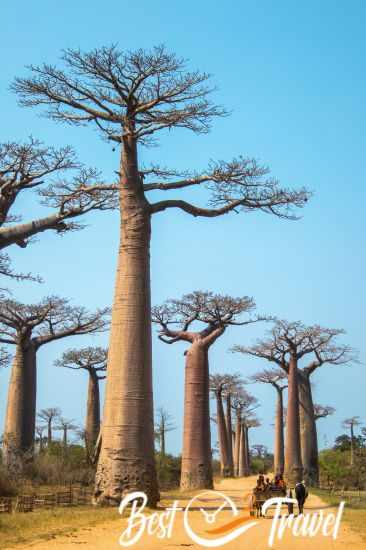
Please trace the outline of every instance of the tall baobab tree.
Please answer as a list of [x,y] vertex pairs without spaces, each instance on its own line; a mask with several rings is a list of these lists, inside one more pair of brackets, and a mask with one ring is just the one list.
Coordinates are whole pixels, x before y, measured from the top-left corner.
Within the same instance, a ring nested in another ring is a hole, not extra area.
[[176,427],[172,420],[174,419],[171,414],[162,407],[158,407],[156,414],[155,433],[159,440],[160,448],[160,455],[163,460],[166,454],[166,435],[167,433],[176,429]]
[[[84,167],[78,161],[72,147],[55,148],[47,146],[32,137],[28,141],[20,143],[14,142],[0,143],[0,250],[14,244],[23,248],[27,246],[33,236],[47,230],[52,230],[59,233],[81,229],[83,226],[73,220],[93,210],[108,210],[117,206],[116,193],[113,189],[99,189],[100,177],[96,170]],[[54,208],[52,213],[40,218],[24,222],[13,211],[20,201],[30,191],[36,191],[43,206]],[[9,256],[1,251],[0,256],[0,273],[18,279],[32,279],[31,274],[16,274],[11,268]]]
[[221,471],[221,475],[224,477],[228,477],[233,476],[233,466],[230,462],[229,449],[229,442],[232,438],[232,432],[229,433],[227,428],[223,404],[223,393],[229,382],[227,374],[212,374],[209,379],[210,389],[216,400],[216,420],[218,436]]
[[61,409],[56,407],[52,407],[44,409],[37,413],[37,418],[46,422],[47,430],[47,445],[49,446],[52,442],[52,432],[54,420],[55,421],[59,420],[61,416]]
[[258,400],[241,387],[232,396],[232,401],[231,406],[235,413],[235,436],[234,459],[234,476],[240,476],[248,475],[249,471],[249,453],[248,428],[250,423],[253,418],[253,412],[257,407]]
[[69,420],[61,416],[57,418],[58,424],[55,428],[57,430],[62,431],[62,436],[63,448],[66,449],[68,445],[68,435],[70,431],[74,431],[78,429],[78,426],[74,424],[74,420]]
[[[234,298],[228,296],[216,295],[210,292],[197,291],[193,293],[183,296],[181,300],[172,300],[159,307],[154,307],[152,315],[153,321],[160,325],[160,340],[168,344],[182,341],[191,344],[186,353],[185,380],[184,424],[181,483],[181,489],[196,488],[209,488],[213,486],[212,476],[209,401],[209,368],[208,355],[209,349],[213,344],[225,331],[228,326],[237,325],[245,325],[264,319],[259,317],[249,318],[244,321],[237,320],[241,314],[252,312],[255,307],[253,299],[248,297]],[[191,327],[193,323],[204,326],[202,330],[192,331]]]
[[350,455],[350,465],[353,466],[354,464],[354,446],[355,440],[354,429],[355,427],[360,425],[359,416],[353,416],[355,417],[348,418],[343,421],[343,427],[350,430],[350,446],[351,450]]
[[4,432],[6,439],[4,450],[4,458],[9,470],[17,471],[21,466],[21,455],[26,451],[32,451],[34,443],[36,408],[36,382],[37,352],[43,346],[53,341],[72,336],[102,332],[108,329],[108,308],[99,309],[95,312],[91,313],[82,307],[71,306],[67,300],[56,297],[48,297],[39,303],[27,305],[11,300],[4,300],[0,302],[0,342],[11,344],[16,346],[8,392],[8,398]]
[[275,420],[275,430],[274,453],[274,472],[276,475],[284,473],[284,417],[283,394],[286,387],[287,389],[287,384],[283,385],[283,381],[287,379],[287,373],[280,369],[266,369],[251,376],[251,381],[268,384],[275,388],[277,397]]
[[86,415],[85,428],[85,443],[89,457],[93,453],[100,429],[100,396],[99,381],[105,378],[108,352],[107,348],[89,346],[81,349],[70,349],[63,353],[60,359],[55,361],[55,366],[69,368],[75,370],[83,370],[88,372],[88,385]]
[[[251,347],[235,346],[234,350],[265,359],[276,364],[288,374],[288,390],[289,394],[287,411],[286,448],[285,462],[289,465],[285,470],[291,483],[301,479],[303,473],[309,484],[317,485],[319,476],[317,435],[310,379],[311,374],[323,365],[328,364],[338,365],[348,363],[354,359],[351,348],[345,345],[340,345],[334,342],[335,337],[343,334],[343,330],[323,328],[317,325],[306,326],[300,322],[290,322],[279,320],[275,324],[267,340],[259,340],[256,346]],[[302,370],[298,366],[298,361],[310,355],[309,362]]]
[[228,436],[228,458],[230,471],[234,476],[234,455],[235,437],[235,433],[233,429],[232,416],[232,397],[239,391],[243,388],[245,381],[239,373],[235,373],[231,375],[226,375],[227,382],[223,393],[223,397],[225,398],[226,406],[226,412],[225,416],[226,428]]
[[[303,208],[310,195],[305,189],[295,191],[280,187],[275,179],[268,177],[268,168],[260,165],[255,160],[239,157],[230,161],[212,162],[204,172],[180,172],[155,166],[143,168],[138,160],[138,147],[153,143],[158,132],[175,128],[185,128],[197,134],[207,134],[214,118],[226,115],[224,110],[210,102],[209,75],[196,71],[187,71],[185,61],[159,46],[149,51],[140,50],[123,52],[112,46],[85,52],[69,49],[63,52],[61,69],[49,64],[30,67],[30,76],[15,79],[13,89],[18,95],[21,105],[33,107],[39,105],[47,108],[47,114],[51,119],[78,126],[90,124],[98,129],[102,137],[120,146],[120,159],[117,184],[121,216],[119,252],[109,351],[102,445],[96,479],[95,501],[115,504],[126,491],[143,490],[148,497],[149,504],[154,505],[159,498],[154,460],[154,434],[151,355],[150,243],[152,214],[178,209],[194,217],[217,217],[236,210],[247,212],[259,210],[287,219],[294,219],[293,208]],[[210,192],[209,209],[175,197],[155,202],[149,202],[148,193],[199,189],[204,187]],[[112,189],[106,184],[100,189]]]
[[243,422],[245,433],[246,448],[247,458],[248,470],[248,474],[249,476],[251,466],[250,451],[249,430],[253,428],[256,428],[261,426],[261,422],[257,417],[255,414],[247,414],[249,415],[244,415]]

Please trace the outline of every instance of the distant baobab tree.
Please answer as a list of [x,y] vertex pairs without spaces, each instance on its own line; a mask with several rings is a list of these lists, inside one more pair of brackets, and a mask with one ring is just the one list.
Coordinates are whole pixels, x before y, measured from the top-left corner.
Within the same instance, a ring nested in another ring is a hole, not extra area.
[[223,404],[223,392],[225,387],[228,382],[227,378],[225,374],[212,374],[209,378],[210,389],[216,401],[216,420],[218,436],[218,446],[220,459],[221,473],[222,477],[228,477],[233,476],[233,471],[230,464],[229,457],[229,437],[231,440],[231,433],[228,434],[225,418],[225,414]]
[[330,406],[323,406],[318,404],[314,404],[314,413],[315,419],[316,421],[320,419],[325,418],[335,413],[335,408],[334,408]]
[[235,413],[235,436],[234,459],[234,475],[240,477],[249,475],[250,468],[249,445],[249,438],[248,434],[249,426],[255,419],[253,413],[257,406],[258,400],[244,389],[240,387],[232,396],[231,406]]
[[226,404],[226,413],[225,418],[228,437],[228,456],[230,470],[234,476],[234,457],[235,437],[235,433],[233,429],[232,414],[232,398],[235,394],[243,389],[245,381],[239,373],[235,373],[231,375],[226,375],[227,383],[225,384],[225,388],[223,394]]
[[[208,74],[187,70],[186,62],[160,46],[150,50],[120,51],[113,45],[86,52],[69,49],[62,54],[62,68],[48,64],[30,67],[30,76],[15,79],[12,89],[17,93],[21,105],[30,107],[43,106],[51,119],[78,126],[90,124],[100,132],[103,138],[120,146],[118,182],[95,186],[96,191],[118,190],[121,217],[120,242],[107,373],[105,405],[105,426],[96,479],[95,501],[113,504],[119,503],[123,494],[132,490],[144,490],[150,505],[155,505],[159,498],[154,457],[154,434],[151,356],[150,244],[152,215],[176,208],[194,217],[214,218],[232,211],[249,212],[259,210],[282,218],[295,219],[294,209],[303,207],[310,196],[304,188],[297,191],[281,187],[277,180],[268,176],[268,168],[249,158],[239,157],[229,161],[213,161],[201,172],[171,170],[157,166],[142,167],[138,158],[138,146],[154,144],[157,133],[183,127],[197,134],[207,134],[214,119],[227,114],[222,108],[214,105],[209,99],[211,88]],[[148,195],[156,191],[167,192],[188,189],[208,190],[209,209],[175,197],[150,203]]]
[[246,449],[247,457],[248,471],[248,475],[250,474],[251,462],[250,451],[249,430],[255,428],[259,427],[262,425],[260,420],[259,420],[255,414],[249,414],[245,415],[244,413],[243,420],[243,425],[245,432]]
[[262,444],[257,444],[252,446],[252,450],[255,452],[257,457],[260,458],[266,458],[264,457],[268,454],[268,450],[266,446]]
[[84,307],[71,306],[68,300],[52,296],[46,298],[37,304],[24,304],[11,300],[4,300],[0,302],[0,342],[16,346],[8,392],[8,400],[6,412],[4,435],[11,444],[4,443],[4,461],[8,468],[15,471],[21,467],[21,455],[25,452],[32,452],[34,444],[36,409],[36,385],[37,353],[40,348],[56,340],[71,336],[103,332],[109,327],[109,308],[99,309],[94,313],[88,312]]
[[[93,210],[106,210],[116,207],[115,193],[109,190],[99,190],[94,187],[101,182],[97,170],[83,167],[76,157],[75,153],[71,147],[57,148],[45,145],[31,136],[28,141],[0,143],[0,250],[14,244],[23,248],[27,246],[32,236],[50,229],[59,233],[81,229],[83,226],[73,220]],[[53,208],[53,212],[40,218],[23,222],[19,216],[12,213],[16,209],[18,213],[22,198],[29,195],[29,190],[37,192],[42,205]],[[0,252],[0,273],[18,279],[32,279],[31,274],[18,274],[13,272],[7,253]]]
[[173,422],[173,418],[171,414],[163,407],[159,407],[156,412],[155,433],[159,441],[160,447],[160,454],[162,459],[164,459],[166,454],[166,434],[171,431],[175,430],[177,428]]
[[[318,448],[316,427],[310,379],[311,374],[324,364],[340,365],[355,361],[354,352],[349,346],[333,342],[344,330],[323,328],[318,325],[306,326],[300,322],[290,322],[279,319],[269,333],[269,339],[259,340],[257,344],[251,347],[235,346],[232,351],[237,351],[265,359],[281,367],[288,374],[288,396],[286,442],[285,448],[288,467],[287,474],[292,481],[300,480],[304,476],[309,484],[317,485],[319,480]],[[309,363],[300,370],[297,362],[310,355]]]
[[43,435],[45,430],[47,426],[43,425],[36,425],[35,432],[39,445],[39,453],[41,453],[43,452],[44,444],[45,439]]
[[[185,341],[191,345],[186,352],[185,380],[184,424],[182,459],[181,484],[181,489],[198,488],[213,488],[211,456],[211,446],[209,404],[209,368],[208,353],[210,348],[219,337],[224,333],[228,326],[242,326],[264,319],[260,317],[249,318],[243,321],[238,320],[243,313],[250,313],[255,309],[255,304],[252,298],[246,297],[236,298],[214,294],[210,292],[197,291],[183,296],[181,300],[171,300],[160,306],[152,308],[152,318],[160,327],[159,339],[168,344]],[[201,330],[192,331],[191,325],[195,322]]]
[[[216,419],[215,421],[217,425],[221,471],[222,477],[232,477],[234,474],[233,449],[233,435],[231,411],[231,397],[234,391],[238,391],[239,387],[242,382],[242,378],[237,374],[212,374],[209,379],[210,389],[216,401]],[[223,402],[226,398],[227,414],[225,412]]]
[[78,427],[74,422],[74,420],[68,420],[61,416],[57,418],[58,424],[59,425],[55,426],[55,430],[56,430],[62,431],[62,440],[64,449],[66,449],[68,445],[68,435],[70,431],[75,431],[79,428]]
[[43,409],[39,412],[37,414],[38,419],[42,420],[46,422],[47,432],[47,445],[49,446],[52,442],[52,431],[54,422],[59,420],[61,416],[61,408],[51,407],[49,408]]
[[350,430],[350,446],[351,450],[350,455],[350,466],[354,466],[354,446],[355,441],[354,428],[360,425],[361,423],[359,420],[360,416],[353,416],[353,417],[345,419],[343,422],[343,427]]
[[274,454],[274,473],[277,475],[284,473],[284,417],[283,394],[286,387],[287,389],[287,384],[283,384],[283,380],[287,380],[287,373],[280,369],[268,369],[259,372],[251,376],[250,379],[255,382],[263,383],[272,385],[276,391],[277,399],[275,419],[275,431]]
[[87,347],[79,349],[70,349],[63,353],[60,359],[55,361],[55,366],[69,368],[75,370],[83,370],[88,372],[88,385],[86,415],[85,430],[85,440],[88,456],[92,455],[100,430],[100,400],[99,381],[106,378],[105,374],[107,362],[108,349],[100,347]]

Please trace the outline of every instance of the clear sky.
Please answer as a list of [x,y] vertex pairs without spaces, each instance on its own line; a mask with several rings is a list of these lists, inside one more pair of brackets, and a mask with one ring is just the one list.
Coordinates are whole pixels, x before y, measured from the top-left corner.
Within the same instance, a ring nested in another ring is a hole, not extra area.
[[[179,168],[203,169],[210,159],[229,159],[240,154],[255,157],[268,164],[284,186],[308,186],[315,194],[299,222],[283,221],[258,213],[225,216],[215,220],[195,219],[177,211],[158,215],[153,223],[152,256],[152,292],[154,304],[196,289],[255,297],[259,312],[347,330],[346,341],[360,350],[360,359],[365,360],[365,158],[366,6],[361,0],[296,2],[288,1],[162,1],[57,2],[19,2],[2,3],[1,62],[0,84],[1,104],[0,141],[25,139],[31,134],[51,145],[73,144],[83,162],[98,167],[109,182],[118,166],[118,155],[92,130],[61,126],[39,116],[40,111],[20,108],[8,87],[14,76],[25,74],[25,64],[56,63],[61,49],[69,47],[88,49],[117,42],[121,49],[147,48],[160,43],[190,61],[189,66],[211,73],[218,88],[214,99],[233,112],[230,117],[216,121],[210,135],[197,137],[184,130],[162,136],[159,148],[140,150],[141,159]],[[33,303],[48,294],[58,294],[90,308],[111,304],[118,242],[118,213],[95,213],[87,217],[88,229],[61,237],[49,232],[27,249],[9,248],[15,269],[41,274],[46,283],[9,283],[16,299]],[[38,408],[60,406],[65,417],[83,421],[86,398],[86,374],[57,369],[51,364],[66,347],[107,343],[107,335],[98,337],[78,337],[49,345],[40,351]],[[329,444],[340,431],[343,418],[359,414],[366,423],[364,403],[365,387],[364,366],[348,367],[325,367],[314,376],[315,401],[338,409],[332,418],[320,421],[320,445]],[[156,406],[164,406],[175,418],[177,430],[167,436],[168,451],[180,452],[183,405],[184,345],[167,346],[157,341],[154,329],[154,381]],[[253,373],[265,364],[227,352],[234,343],[249,344],[266,329],[263,325],[249,329],[232,326],[210,352],[211,371]],[[266,386],[249,386],[262,403],[258,413],[264,425],[252,433],[252,442],[272,445],[275,392]],[[19,201],[18,209],[27,220],[43,212],[30,193]],[[0,425],[4,418],[9,369],[0,371]],[[201,193],[196,200],[204,205]]]

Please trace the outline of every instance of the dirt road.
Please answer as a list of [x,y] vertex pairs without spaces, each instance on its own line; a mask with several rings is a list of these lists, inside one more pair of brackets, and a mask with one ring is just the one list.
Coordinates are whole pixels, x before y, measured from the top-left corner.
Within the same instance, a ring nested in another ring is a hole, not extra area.
[[[119,537],[128,524],[126,518],[115,521],[110,521],[88,529],[83,529],[68,536],[62,536],[50,541],[34,543],[25,547],[34,550],[75,550],[80,547],[89,550],[117,550],[122,547],[119,543]],[[195,533],[209,541],[214,540],[236,529],[235,527],[219,532],[221,527],[236,519],[228,505],[217,513],[214,524],[207,523],[207,519],[214,519],[209,515],[216,511],[224,502],[219,496],[213,493],[204,495],[192,504],[192,508],[188,515],[191,528]],[[312,538],[296,537],[290,532],[286,531],[282,540],[275,540],[273,546],[274,550],[338,550],[342,549],[365,550],[365,544],[358,535],[351,531],[347,525],[341,522],[339,533],[337,540],[318,534]],[[154,550],[191,549],[202,548],[189,537],[184,526],[183,511],[177,511],[172,529],[172,537],[162,539],[145,533],[138,542],[129,547],[135,550]],[[257,524],[234,540],[220,547],[229,550],[241,550],[245,547],[249,550],[264,550],[268,548],[268,540],[272,524],[270,512],[269,518],[260,518]],[[248,508],[248,495],[254,484],[254,477],[245,479],[224,480],[217,484],[215,489],[222,492],[233,500],[240,511],[240,517],[247,517],[246,524],[254,519],[249,517]],[[310,495],[305,508],[305,513],[311,513],[321,510],[325,515],[336,511],[325,504],[316,496]],[[177,498],[181,507],[185,507],[191,499],[182,497],[177,490]],[[162,501],[161,505],[169,507],[173,501]],[[216,533],[208,532],[217,529]],[[201,508],[206,509],[203,513]],[[159,511],[164,512],[163,508]]]

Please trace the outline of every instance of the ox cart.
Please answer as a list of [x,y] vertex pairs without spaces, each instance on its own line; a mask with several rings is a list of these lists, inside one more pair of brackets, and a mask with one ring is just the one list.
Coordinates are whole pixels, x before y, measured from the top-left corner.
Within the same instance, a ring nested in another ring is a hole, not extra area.
[[254,489],[250,498],[250,514],[256,517],[263,517],[262,508],[266,501],[272,498],[281,497],[286,497],[286,487],[278,487],[274,485],[269,485],[269,486],[261,490],[257,488]]

